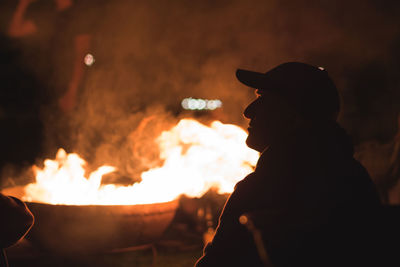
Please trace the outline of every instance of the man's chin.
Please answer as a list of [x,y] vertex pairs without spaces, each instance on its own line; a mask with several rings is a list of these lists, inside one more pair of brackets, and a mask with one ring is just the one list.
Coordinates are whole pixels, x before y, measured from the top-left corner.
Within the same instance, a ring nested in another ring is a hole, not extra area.
[[250,135],[249,135],[246,140],[246,145],[250,148],[255,150],[259,152],[262,152],[265,148],[266,146],[257,141],[258,140]]

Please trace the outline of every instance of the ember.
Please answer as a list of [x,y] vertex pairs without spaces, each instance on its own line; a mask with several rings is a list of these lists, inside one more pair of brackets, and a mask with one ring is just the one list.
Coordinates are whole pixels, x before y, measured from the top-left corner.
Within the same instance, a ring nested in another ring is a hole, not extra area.
[[232,193],[235,184],[247,174],[251,172],[258,158],[258,153],[245,146],[246,132],[238,126],[226,124],[215,121],[208,127],[193,119],[182,119],[176,126],[160,135],[157,140],[160,150],[160,157],[164,162],[163,166],[151,169],[141,174],[142,182],[126,186],[111,184],[102,185],[101,181],[103,175],[116,170],[111,166],[103,166],[85,177],[85,167],[86,163],[77,153],[68,154],[60,148],[54,160],[47,159],[44,163],[44,168],[33,167],[36,174],[36,182],[29,184],[25,187],[24,201],[57,204],[80,205],[126,205],[156,203],[172,201],[182,194],[194,197],[200,197],[211,188],[215,188],[220,193]]

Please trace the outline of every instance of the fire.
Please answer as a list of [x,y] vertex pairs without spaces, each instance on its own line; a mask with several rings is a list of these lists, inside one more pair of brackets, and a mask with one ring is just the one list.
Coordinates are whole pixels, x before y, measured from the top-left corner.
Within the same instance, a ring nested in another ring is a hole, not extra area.
[[235,184],[254,169],[259,154],[245,146],[246,132],[240,127],[215,121],[208,127],[193,119],[182,119],[176,126],[160,135],[157,140],[160,150],[160,157],[164,162],[163,166],[151,169],[141,174],[142,181],[128,186],[111,184],[101,185],[102,175],[115,171],[113,166],[103,166],[85,177],[85,168],[86,162],[77,154],[67,154],[63,149],[59,150],[54,160],[46,159],[43,168],[33,167],[36,174],[36,182],[29,184],[25,187],[25,201],[75,205],[126,205],[165,202],[173,200],[183,194],[193,197],[200,197],[211,188],[215,188],[219,193],[232,193]]

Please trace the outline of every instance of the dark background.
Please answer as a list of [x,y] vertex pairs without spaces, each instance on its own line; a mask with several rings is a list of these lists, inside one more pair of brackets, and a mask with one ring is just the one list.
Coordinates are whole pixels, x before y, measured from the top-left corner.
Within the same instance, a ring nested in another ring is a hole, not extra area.
[[[325,68],[335,81],[342,97],[342,108],[339,121],[352,136],[357,148],[357,156],[367,167],[375,181],[384,181],[382,188],[387,190],[396,184],[398,176],[388,175],[397,127],[397,117],[400,112],[400,26],[400,1],[364,0],[299,0],[295,1],[279,0],[224,0],[180,1],[144,0],[72,0],[73,5],[65,11],[57,11],[55,0],[33,0],[23,18],[36,24],[37,30],[34,34],[14,38],[7,33],[19,0],[0,0],[0,165],[2,186],[12,186],[32,163],[41,163],[44,158],[53,158],[57,149],[62,146],[69,152],[77,152],[88,161],[90,169],[105,164],[117,166],[120,175],[135,179],[149,165],[144,165],[143,152],[150,152],[149,161],[153,164],[158,157],[153,140],[159,133],[176,123],[181,117],[194,116],[205,122],[214,119],[247,127],[241,112],[254,97],[254,92],[236,81],[235,70],[241,68],[264,72],[281,63],[289,61],[301,61]],[[159,260],[165,266],[176,266],[180,259],[183,266],[191,266],[201,253],[203,227],[193,235],[194,226],[181,218],[196,224],[198,206],[194,205],[192,217],[182,211],[186,203],[208,199],[181,201],[177,215],[169,230],[182,248],[172,248],[170,243],[159,249]],[[77,258],[73,261],[53,257],[33,256],[39,266],[85,266],[95,263],[102,266],[150,265],[153,257],[149,251],[84,258]],[[82,33],[91,37],[89,52],[97,59],[93,66],[85,67],[83,77],[79,83],[75,109],[68,112],[61,111],[58,101],[64,95],[73,76],[75,53],[73,40]],[[212,112],[190,113],[181,110],[180,101],[186,97],[221,99],[224,108]],[[31,258],[23,258],[17,248],[15,256],[8,252],[14,266],[33,266]],[[144,118],[151,122],[142,131],[138,127]],[[212,207],[222,208],[223,201],[206,203]],[[189,249],[181,243],[196,244]],[[214,212],[215,221],[220,210]]]
[[[115,159],[127,158],[132,151],[126,151],[127,136],[134,131],[142,119],[153,115],[172,122],[188,114],[181,110],[180,101],[189,96],[223,100],[223,109],[206,115],[230,123],[247,126],[241,112],[255,95],[237,82],[234,75],[236,68],[245,68],[263,72],[285,61],[302,61],[326,68],[336,82],[342,97],[342,110],[339,121],[353,137],[356,146],[372,140],[382,144],[390,143],[397,130],[397,117],[400,111],[399,71],[400,67],[400,36],[399,1],[358,0],[352,1],[305,0],[293,1],[278,0],[222,1],[181,1],[75,0],[70,8],[62,12],[56,12],[54,0],[35,0],[29,6],[25,18],[34,22],[38,30],[34,34],[18,38],[10,37],[7,32],[18,1],[2,0],[0,6],[0,75],[1,165],[32,163],[38,158],[53,157],[58,146],[78,152],[95,164],[117,164]],[[57,101],[65,92],[73,70],[73,39],[80,34],[89,34],[91,38],[90,51],[97,60],[92,67],[87,67],[80,83],[76,108],[67,114],[60,111]]]

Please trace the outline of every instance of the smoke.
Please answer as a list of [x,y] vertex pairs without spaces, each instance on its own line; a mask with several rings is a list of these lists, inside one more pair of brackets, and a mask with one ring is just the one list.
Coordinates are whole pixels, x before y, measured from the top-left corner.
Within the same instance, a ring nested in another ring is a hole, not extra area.
[[[360,135],[359,129],[371,128],[365,110],[384,108],[388,103],[374,104],[372,100],[382,94],[380,79],[372,84],[361,84],[364,93],[358,93],[356,84],[380,74],[375,71],[363,73],[367,65],[373,64],[385,72],[390,60],[390,48],[398,31],[393,18],[379,10],[373,2],[359,1],[346,2],[316,1],[310,5],[308,1],[274,1],[203,1],[186,3],[182,1],[161,2],[157,1],[115,1],[104,4],[102,12],[89,14],[85,19],[93,21],[91,32],[94,41],[91,51],[96,59],[95,65],[87,70],[85,83],[81,88],[79,107],[70,121],[72,147],[97,164],[107,163],[117,165],[131,176],[149,166],[137,160],[149,156],[155,160],[155,151],[139,153],[131,150],[134,144],[147,145],[140,138],[136,138],[133,132],[142,137],[147,135],[147,144],[155,145],[151,141],[163,130],[180,116],[180,101],[186,97],[218,98],[224,102],[223,110],[219,115],[223,121],[243,125],[247,123],[242,117],[242,111],[252,98],[254,93],[235,81],[234,73],[238,67],[251,69],[264,72],[276,65],[286,61],[302,61],[324,66],[337,82],[344,100],[341,119],[347,128],[354,133]],[[153,115],[152,130],[136,131],[141,121]],[[368,132],[367,138],[376,133],[373,126]],[[368,91],[373,92],[374,98],[368,99]],[[150,166],[156,161],[148,160]]]
[[[63,29],[51,34],[59,36],[72,36],[79,33],[91,34],[92,38],[90,49],[96,60],[93,66],[87,68],[82,82],[79,88],[78,105],[75,111],[65,118],[49,114],[54,105],[49,105],[45,115],[47,128],[47,142],[53,146],[62,145],[81,154],[95,165],[104,163],[117,165],[124,174],[131,176],[138,171],[150,167],[156,162],[154,147],[148,147],[148,163],[142,162],[146,149],[142,147],[137,152],[137,144],[144,145],[143,138],[150,140],[188,114],[181,112],[180,101],[186,97],[193,97],[223,100],[223,109],[210,114],[208,119],[217,118],[225,122],[246,126],[242,111],[254,96],[252,91],[237,82],[234,75],[236,68],[245,68],[263,72],[285,61],[303,61],[326,68],[337,84],[343,99],[340,121],[358,141],[381,137],[387,139],[394,135],[395,119],[400,108],[396,104],[400,96],[396,74],[400,69],[398,48],[400,23],[397,18],[400,5],[393,1],[382,3],[374,0],[338,1],[235,0],[207,1],[126,1],[83,1],[74,1],[74,12],[64,19]],[[71,71],[72,62],[62,64],[61,60],[72,54],[67,39],[59,37],[63,45],[52,47],[51,60],[59,63],[51,75],[53,80],[64,81]],[[65,88],[60,81],[54,94],[60,96]],[[139,127],[144,119],[152,118],[143,129]],[[370,122],[371,118],[381,121],[380,126]],[[57,96],[53,96],[52,103],[56,102]],[[35,10],[40,15],[40,7]],[[50,12],[48,8],[41,12]]]

